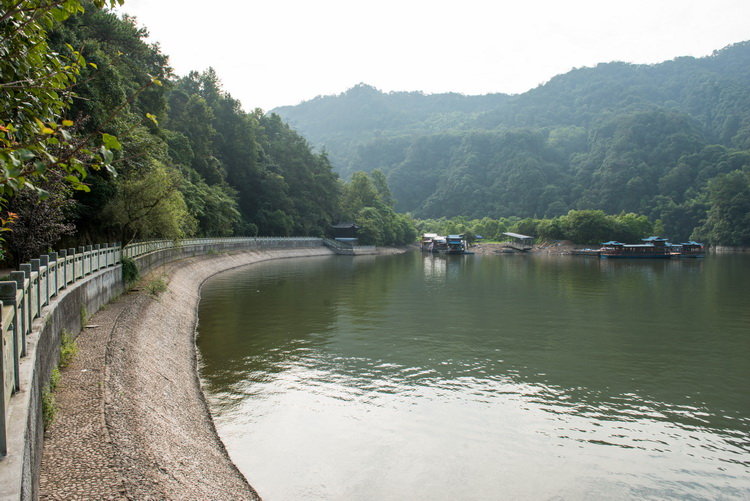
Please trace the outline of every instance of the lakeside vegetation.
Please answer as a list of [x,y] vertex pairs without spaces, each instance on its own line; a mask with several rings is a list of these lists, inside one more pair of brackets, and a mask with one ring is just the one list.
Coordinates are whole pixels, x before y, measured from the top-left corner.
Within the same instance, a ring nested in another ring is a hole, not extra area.
[[468,217],[555,219],[573,210],[601,210],[608,214],[633,213],[647,216],[652,222],[661,221],[665,234],[674,240],[698,239],[713,244],[743,246],[750,244],[750,41],[721,49],[705,58],[682,57],[659,64],[641,65],[616,62],[573,70],[521,95],[464,96],[456,94],[425,95],[418,92],[382,92],[363,83],[337,96],[322,96],[298,105],[274,109],[317,146],[327,150],[336,170],[345,178],[355,171],[383,171],[397,201],[396,208],[421,219]]
[[553,218],[544,219],[524,218],[507,218],[493,219],[488,217],[470,220],[463,217],[417,220],[416,225],[421,233],[436,232],[443,235],[454,234],[464,234],[469,242],[480,238],[491,241],[503,241],[508,239],[502,233],[511,232],[537,237],[537,241],[546,242],[566,240],[579,244],[597,244],[612,239],[624,242],[636,242],[645,236],[662,233],[661,222],[653,223],[645,216],[629,213],[622,213],[618,215],[608,215],[598,210],[571,210],[567,214]]

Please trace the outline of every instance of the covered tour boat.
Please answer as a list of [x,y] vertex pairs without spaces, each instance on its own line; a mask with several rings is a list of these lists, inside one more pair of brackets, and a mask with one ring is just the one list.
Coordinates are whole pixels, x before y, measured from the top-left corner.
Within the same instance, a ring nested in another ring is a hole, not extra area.
[[645,243],[639,244],[626,244],[615,241],[611,241],[603,243],[599,254],[601,258],[646,258],[655,259],[653,258],[667,259],[679,254],[678,250],[674,249],[672,245],[663,237],[652,236],[641,240]]

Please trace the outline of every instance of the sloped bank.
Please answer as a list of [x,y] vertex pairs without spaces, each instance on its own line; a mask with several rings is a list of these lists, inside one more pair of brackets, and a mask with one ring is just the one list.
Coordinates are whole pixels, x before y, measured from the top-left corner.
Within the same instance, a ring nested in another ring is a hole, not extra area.
[[[257,495],[230,460],[215,430],[199,382],[194,338],[200,287],[205,280],[217,273],[233,268],[272,259],[330,255],[331,251],[323,247],[311,248],[247,251],[235,254],[189,258],[168,263],[154,270],[142,282],[144,289],[120,300],[126,303],[108,335],[102,369],[103,400],[101,425],[106,428],[100,447],[109,449],[103,456],[108,458],[117,481],[109,495],[128,499],[258,499]],[[67,445],[59,465],[43,465],[43,474],[62,480],[69,476],[65,470],[77,461],[66,456],[80,450],[85,454],[88,444]],[[155,279],[167,282],[167,290],[157,296],[149,294],[147,284]],[[85,496],[86,492],[51,493],[43,488],[43,498],[69,498],[78,494]],[[81,489],[105,495],[105,491],[91,484],[93,480],[80,481]],[[57,468],[61,471],[44,472],[45,468]],[[90,323],[98,324],[96,315]],[[48,485],[59,483],[52,480]]]

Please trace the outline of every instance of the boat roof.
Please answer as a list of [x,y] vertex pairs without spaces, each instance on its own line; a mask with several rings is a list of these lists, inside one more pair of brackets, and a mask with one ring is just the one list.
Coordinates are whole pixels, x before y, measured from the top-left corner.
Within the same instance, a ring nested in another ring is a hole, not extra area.
[[504,232],[503,235],[506,235],[514,238],[525,239],[533,239],[533,237],[516,233],[510,232]]
[[612,240],[614,241],[605,242],[600,245],[611,245],[609,246],[616,245],[626,245],[620,242],[616,241]]

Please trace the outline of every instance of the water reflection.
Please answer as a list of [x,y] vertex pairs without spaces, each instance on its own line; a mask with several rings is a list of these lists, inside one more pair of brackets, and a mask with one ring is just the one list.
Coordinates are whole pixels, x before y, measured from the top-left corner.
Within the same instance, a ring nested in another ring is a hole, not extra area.
[[749,497],[750,407],[745,386],[750,374],[748,295],[740,285],[750,277],[750,261],[736,257],[687,264],[667,261],[624,263],[562,257],[520,258],[468,256],[446,257],[413,255],[367,260],[334,258],[270,263],[220,277],[205,286],[199,342],[210,401],[220,430],[235,461],[267,499],[357,499],[394,498],[425,499],[708,497]]

